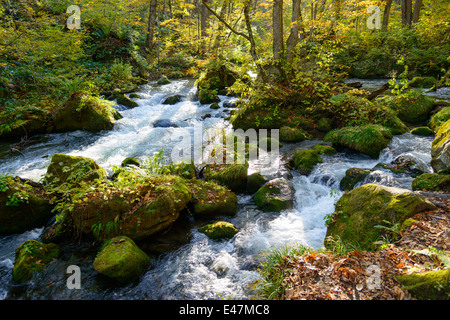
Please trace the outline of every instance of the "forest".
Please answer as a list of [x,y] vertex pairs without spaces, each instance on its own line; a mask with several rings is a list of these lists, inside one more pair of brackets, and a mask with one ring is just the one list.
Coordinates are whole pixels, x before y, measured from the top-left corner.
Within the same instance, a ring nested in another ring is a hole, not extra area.
[[[0,300],[118,300],[448,300],[450,296],[450,132],[450,1],[444,0],[128,0],[0,0]],[[191,149],[191,137],[200,126],[204,144],[198,149],[209,158],[171,161],[182,136],[184,152]],[[267,168],[262,158],[278,151]],[[248,138],[251,132],[258,132],[255,140]]]

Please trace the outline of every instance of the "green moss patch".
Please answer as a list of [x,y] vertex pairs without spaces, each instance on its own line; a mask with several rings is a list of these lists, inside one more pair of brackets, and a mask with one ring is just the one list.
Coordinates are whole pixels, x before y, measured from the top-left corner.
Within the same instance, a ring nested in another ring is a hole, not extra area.
[[228,239],[232,238],[234,235],[238,233],[238,229],[232,224],[228,222],[220,221],[218,221],[211,224],[208,224],[198,229],[198,231],[205,234],[210,238],[215,240]]
[[316,164],[322,163],[322,159],[317,151],[311,149],[307,149],[296,152],[290,160],[290,165],[297,169],[301,174],[305,175],[309,175]]

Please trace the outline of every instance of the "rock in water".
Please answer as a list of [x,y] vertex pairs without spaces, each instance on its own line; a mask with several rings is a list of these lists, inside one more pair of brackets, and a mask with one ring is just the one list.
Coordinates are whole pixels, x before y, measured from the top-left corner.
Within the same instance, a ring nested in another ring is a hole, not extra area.
[[106,241],[105,240],[105,245],[99,252],[94,262],[94,267],[99,273],[116,280],[122,283],[126,283],[138,280],[143,273],[147,270],[151,263],[150,259],[130,238],[123,236],[119,236]]
[[439,172],[440,170],[444,170],[450,167],[450,119],[442,125],[436,134],[435,140],[433,141],[432,146],[431,153],[432,157],[431,164],[435,172]]
[[133,108],[138,107],[139,104],[133,100],[129,97],[124,94],[118,94],[116,99],[118,104],[125,106],[129,108]]
[[270,181],[258,190],[253,198],[258,207],[265,211],[270,212],[279,212],[283,210],[292,208],[294,204],[295,191],[291,183],[287,180],[282,178],[278,178]]
[[238,231],[234,225],[228,222],[221,221],[217,221],[217,222],[210,224],[204,226],[198,229],[198,231],[205,234],[210,238],[215,240],[228,239],[233,237]]
[[402,223],[408,218],[418,213],[436,208],[433,204],[419,195],[406,189],[395,188],[372,184],[366,184],[349,192],[341,197],[336,204],[336,209],[330,220],[327,231],[327,236],[339,236],[341,240],[357,244],[363,249],[368,250],[381,235],[380,231],[374,226],[381,225],[386,226],[385,220],[391,224]]

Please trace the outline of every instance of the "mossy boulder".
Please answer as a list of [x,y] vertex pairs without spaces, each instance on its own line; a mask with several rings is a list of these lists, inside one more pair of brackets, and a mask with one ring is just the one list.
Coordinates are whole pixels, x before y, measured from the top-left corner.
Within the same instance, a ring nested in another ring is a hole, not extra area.
[[304,149],[306,150],[301,150],[295,153],[289,162],[290,166],[296,169],[303,175],[309,175],[316,164],[322,163],[322,159],[316,150],[308,149]]
[[435,131],[438,131],[441,126],[447,121],[450,120],[450,107],[445,107],[436,113],[432,115],[430,120],[428,124],[429,127]]
[[436,208],[432,203],[409,190],[389,187],[373,184],[366,184],[343,195],[338,201],[335,206],[335,211],[331,217],[327,230],[327,236],[337,236],[344,241],[356,244],[364,250],[369,250],[373,248],[373,243],[378,240],[381,236],[380,230],[374,226],[381,225],[386,226],[385,221],[391,224],[401,224],[407,219],[418,213]]
[[208,90],[215,90],[216,92],[223,91],[230,87],[235,83],[239,76],[237,72],[236,72],[228,65],[219,60],[215,60],[210,62],[206,65],[204,70],[197,81],[197,86],[199,90],[205,89]]
[[158,85],[164,85],[169,84],[172,82],[166,77],[168,76],[163,75],[157,82]]
[[133,100],[129,97],[124,94],[119,94],[116,96],[116,100],[119,105],[121,105],[125,106],[129,108],[134,108],[139,106],[139,104],[135,101]]
[[258,191],[262,186],[268,182],[260,173],[256,172],[248,176],[247,181],[247,192],[251,194],[252,194]]
[[111,130],[114,126],[115,120],[122,118],[113,107],[114,103],[95,97],[84,94],[73,94],[64,105],[61,106],[56,112],[52,120],[53,126],[53,132],[66,132],[80,130],[94,132],[98,132],[104,130]]
[[253,198],[255,203],[258,207],[264,211],[271,212],[280,212],[283,210],[290,209],[293,207],[295,198],[295,191],[291,183],[287,180],[282,178],[278,178],[270,181],[260,188],[256,193]]
[[353,127],[347,127],[331,131],[325,136],[324,141],[331,142],[335,145],[341,147],[345,147],[368,155],[373,158],[378,158],[382,150],[386,148],[393,137],[392,133],[387,129],[379,125],[365,125],[367,126]]
[[124,159],[121,164],[121,167],[126,167],[131,165],[139,167],[141,166],[141,161],[139,159],[132,157],[128,157]]
[[337,153],[337,150],[334,148],[325,144],[321,143],[313,146],[313,150],[314,150],[320,155],[333,155]]
[[41,227],[46,224],[53,215],[52,211],[54,207],[48,195],[44,192],[43,188],[37,187],[34,183],[23,181],[19,177],[14,178],[9,176],[0,175],[0,234],[18,234],[34,228]]
[[381,104],[393,110],[397,114],[398,118],[405,122],[413,124],[418,124],[425,123],[429,119],[431,112],[434,108],[434,100],[427,96],[419,93],[411,89],[406,95],[394,96],[390,96],[384,97],[380,101]]
[[167,105],[174,105],[180,102],[181,102],[181,96],[177,95],[173,95],[175,96],[170,96],[165,99],[162,103],[162,104]]
[[442,270],[439,270],[408,274],[404,274],[397,276],[397,279],[410,294],[413,297],[420,300],[448,300],[450,295],[450,269],[446,269]]
[[232,224],[228,222],[221,221],[218,221],[213,223],[204,226],[198,229],[198,231],[205,234],[210,238],[215,240],[228,239],[232,238],[234,235],[238,233],[238,229]]
[[52,157],[50,164],[47,169],[44,181],[46,185],[50,185],[53,188],[65,183],[76,185],[82,182],[88,182],[106,177],[106,171],[102,168],[92,159],[85,157],[68,155],[56,153]]
[[128,283],[138,280],[151,264],[149,256],[138,247],[133,240],[125,236],[119,236],[106,241],[103,247],[99,252],[96,257],[93,264],[96,271],[104,275],[121,283]]
[[210,109],[216,110],[221,108],[220,107],[218,103],[216,102],[214,103],[212,103],[210,107]]
[[364,181],[364,180],[372,171],[373,170],[356,168],[351,168],[346,171],[346,173],[344,177],[340,182],[340,190],[343,191],[349,191],[353,189],[358,183]]
[[242,193],[246,191],[247,185],[248,168],[248,164],[215,164],[211,165],[208,165],[204,168],[203,173],[206,181],[212,181],[224,186],[228,187],[232,192]]
[[216,95],[215,91],[208,90],[204,89],[200,89],[198,93],[199,99],[200,104],[211,104],[218,103],[221,101],[219,97]]
[[437,191],[441,191],[450,192],[450,175],[448,174],[426,173],[424,173],[413,180],[412,185],[412,189],[415,190]]
[[410,87],[415,87],[430,88],[437,84],[437,79],[433,77],[414,77],[409,84]]
[[427,167],[426,163],[418,158],[413,156],[409,154],[403,154],[395,158],[392,162],[388,164],[382,163],[377,164],[374,168],[375,169],[383,168],[391,171],[396,174],[406,174],[414,178],[426,172],[427,171]]
[[45,268],[47,264],[61,255],[61,251],[59,246],[55,244],[45,244],[34,240],[30,240],[25,242],[15,250],[15,256],[14,267],[12,275],[13,280],[20,283],[30,280],[34,273],[39,273]]
[[[98,239],[105,239],[114,237],[120,234],[137,241],[149,237],[165,230],[177,220],[181,211],[191,202],[192,194],[186,184],[186,180],[178,176],[166,175],[151,176],[139,174],[139,171],[134,172],[131,168],[120,173],[115,181],[104,181],[95,189],[90,188],[76,195],[73,200],[75,205],[71,211],[67,213],[67,218],[74,229],[82,233],[93,236]],[[98,190],[108,190],[102,192]]]
[[430,136],[434,134],[433,130],[428,127],[418,127],[413,129],[412,129],[410,133],[414,135],[423,136]]
[[296,128],[285,126],[284,126],[280,128],[279,135],[280,141],[287,142],[301,142],[305,140],[311,139],[311,135],[309,134],[304,130],[300,128]]
[[212,182],[197,180],[195,179],[188,182],[187,186],[191,191],[193,196],[192,198],[194,214],[198,216],[225,215],[234,215],[237,213],[238,203],[236,194],[224,187]]
[[432,144],[431,154],[432,156],[431,165],[436,173],[440,171],[440,170],[444,170],[450,167],[450,119],[442,125],[436,134],[435,138]]

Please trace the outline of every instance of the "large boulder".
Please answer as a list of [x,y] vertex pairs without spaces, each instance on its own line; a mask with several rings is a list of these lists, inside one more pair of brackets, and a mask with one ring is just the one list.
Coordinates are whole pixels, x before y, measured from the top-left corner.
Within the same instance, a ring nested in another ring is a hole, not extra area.
[[440,110],[431,116],[431,118],[429,122],[428,121],[428,126],[436,132],[437,132],[442,125],[447,121],[450,120],[450,107],[445,107]]
[[212,223],[204,226],[198,229],[198,231],[205,234],[210,238],[214,240],[228,239],[233,237],[234,235],[238,233],[238,231],[236,227],[232,224],[228,222],[221,221],[217,221],[217,222]]
[[431,113],[434,108],[434,100],[427,96],[419,93],[411,89],[406,95],[392,96],[386,96],[379,100],[381,104],[393,110],[397,115],[399,119],[405,122],[413,124],[418,124],[425,123],[429,118]]
[[389,187],[373,184],[366,184],[349,192],[341,197],[336,204],[334,212],[329,221],[327,232],[327,236],[338,236],[342,240],[357,244],[363,249],[367,250],[372,248],[373,242],[377,241],[381,235],[380,231],[374,226],[381,225],[385,225],[385,220],[392,224],[401,224],[408,218],[423,211],[435,209],[435,206],[430,202],[409,190]]
[[120,236],[107,240],[104,246],[99,252],[96,257],[93,264],[96,271],[104,275],[121,283],[126,283],[138,280],[151,264],[149,256],[138,247],[133,240],[125,236]]
[[45,244],[34,240],[30,240],[25,242],[15,250],[15,256],[14,267],[12,275],[13,280],[20,283],[30,280],[34,274],[42,271],[52,260],[57,258],[62,254],[59,246],[55,244]]
[[116,100],[118,104],[125,106],[129,108],[134,108],[139,106],[139,104],[135,101],[133,100],[129,97],[124,94],[121,93],[116,96]]
[[289,164],[299,171],[303,175],[309,175],[316,164],[322,163],[322,159],[316,150],[309,149],[299,150],[301,151],[296,152],[290,160]]
[[340,182],[340,190],[343,191],[349,191],[353,189],[359,182],[363,182],[364,180],[373,170],[357,168],[351,168],[346,171],[346,173],[344,177]]
[[247,186],[248,164],[214,164],[212,165],[208,165],[204,168],[203,173],[206,181],[212,181],[227,187],[234,192],[245,192]]
[[381,151],[387,147],[393,136],[389,130],[379,125],[364,125],[366,126],[354,127],[347,127],[331,131],[325,136],[324,141],[330,142],[339,147],[345,147],[368,155],[373,158],[378,158]]
[[253,198],[257,206],[264,211],[271,212],[279,212],[286,209],[290,209],[294,206],[295,196],[295,191],[291,183],[287,180],[283,178],[278,178],[273,180],[272,180],[267,183],[257,191]]
[[440,170],[444,170],[450,167],[450,119],[442,125],[436,134],[436,136],[432,144],[431,154],[432,156],[431,165],[436,173],[440,171]]
[[53,215],[52,211],[54,207],[48,195],[44,192],[43,188],[39,187],[37,184],[8,176],[0,175],[0,234],[14,234],[21,233],[34,228],[41,227],[46,224]]
[[431,191],[441,191],[450,192],[450,174],[424,173],[413,180],[412,185],[412,189],[422,191],[422,190]]
[[410,294],[415,298],[421,300],[448,300],[450,293],[450,269],[446,269],[442,270],[439,270],[423,272],[416,272],[409,274],[404,274],[397,276],[397,279]]
[[300,128],[296,128],[285,126],[284,126],[280,128],[279,135],[280,141],[287,142],[301,142],[308,139],[311,139],[311,135],[304,130]]
[[104,130],[109,130],[113,128],[115,120],[122,118],[116,109],[113,108],[113,103],[102,99],[84,94],[73,94],[66,103],[57,110],[53,118],[53,131],[58,132],[65,132],[79,130],[83,130],[92,132],[96,132]]

